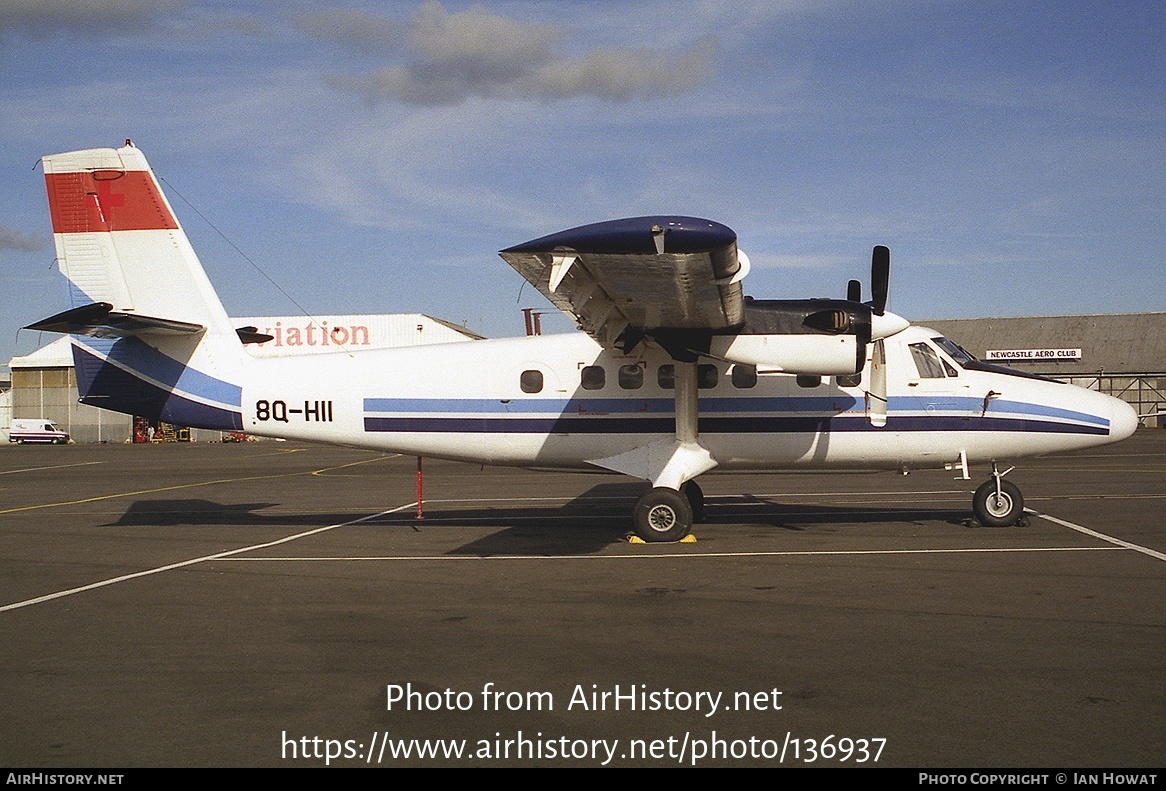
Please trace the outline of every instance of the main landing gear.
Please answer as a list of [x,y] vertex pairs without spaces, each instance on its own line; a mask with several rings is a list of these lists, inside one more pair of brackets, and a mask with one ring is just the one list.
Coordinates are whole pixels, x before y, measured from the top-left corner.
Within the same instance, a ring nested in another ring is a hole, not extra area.
[[1023,524],[1024,514],[1024,503],[1023,496],[1019,488],[1011,482],[1002,479],[1013,467],[1000,473],[994,461],[992,476],[977,489],[973,497],[973,511],[979,523],[986,526],[999,527]]
[[704,497],[701,488],[692,480],[682,486],[680,491],[665,487],[654,487],[640,497],[632,510],[635,534],[645,542],[676,542],[688,535],[693,523],[704,521]]

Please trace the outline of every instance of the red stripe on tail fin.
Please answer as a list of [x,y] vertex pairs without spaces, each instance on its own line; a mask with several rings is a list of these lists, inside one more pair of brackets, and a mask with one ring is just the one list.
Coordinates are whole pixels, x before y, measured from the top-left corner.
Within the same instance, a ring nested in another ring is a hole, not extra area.
[[83,172],[47,173],[45,177],[54,233],[69,233],[177,229],[178,224],[161,194],[150,171],[95,170]]

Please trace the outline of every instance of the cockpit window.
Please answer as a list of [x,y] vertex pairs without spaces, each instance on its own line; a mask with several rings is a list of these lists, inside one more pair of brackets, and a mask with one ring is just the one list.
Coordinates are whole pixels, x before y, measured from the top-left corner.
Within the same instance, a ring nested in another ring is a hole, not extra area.
[[926,343],[912,343],[909,347],[920,377],[925,379],[934,378],[942,379],[945,375],[943,367],[936,352]]
[[966,367],[966,363],[976,361],[976,358],[957,344],[944,337],[941,336],[932,338],[932,342],[949,355],[962,367]]

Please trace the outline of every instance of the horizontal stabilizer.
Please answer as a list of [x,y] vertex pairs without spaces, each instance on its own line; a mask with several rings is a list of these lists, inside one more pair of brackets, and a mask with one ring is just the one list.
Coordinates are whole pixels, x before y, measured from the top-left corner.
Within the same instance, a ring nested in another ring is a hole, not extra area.
[[55,332],[103,338],[120,338],[143,334],[188,335],[200,333],[206,329],[203,325],[114,311],[111,303],[97,302],[71,309],[29,325],[24,329]]

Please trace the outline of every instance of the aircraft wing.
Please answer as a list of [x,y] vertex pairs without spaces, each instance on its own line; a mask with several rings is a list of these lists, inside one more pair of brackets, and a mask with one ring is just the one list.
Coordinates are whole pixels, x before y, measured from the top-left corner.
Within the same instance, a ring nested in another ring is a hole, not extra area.
[[547,298],[603,346],[613,348],[622,337],[625,348],[653,330],[723,330],[739,326],[745,321],[741,280],[748,271],[748,258],[737,250],[736,235],[729,227],[709,220],[682,216],[648,216],[607,221],[562,231],[503,250],[500,255]]

